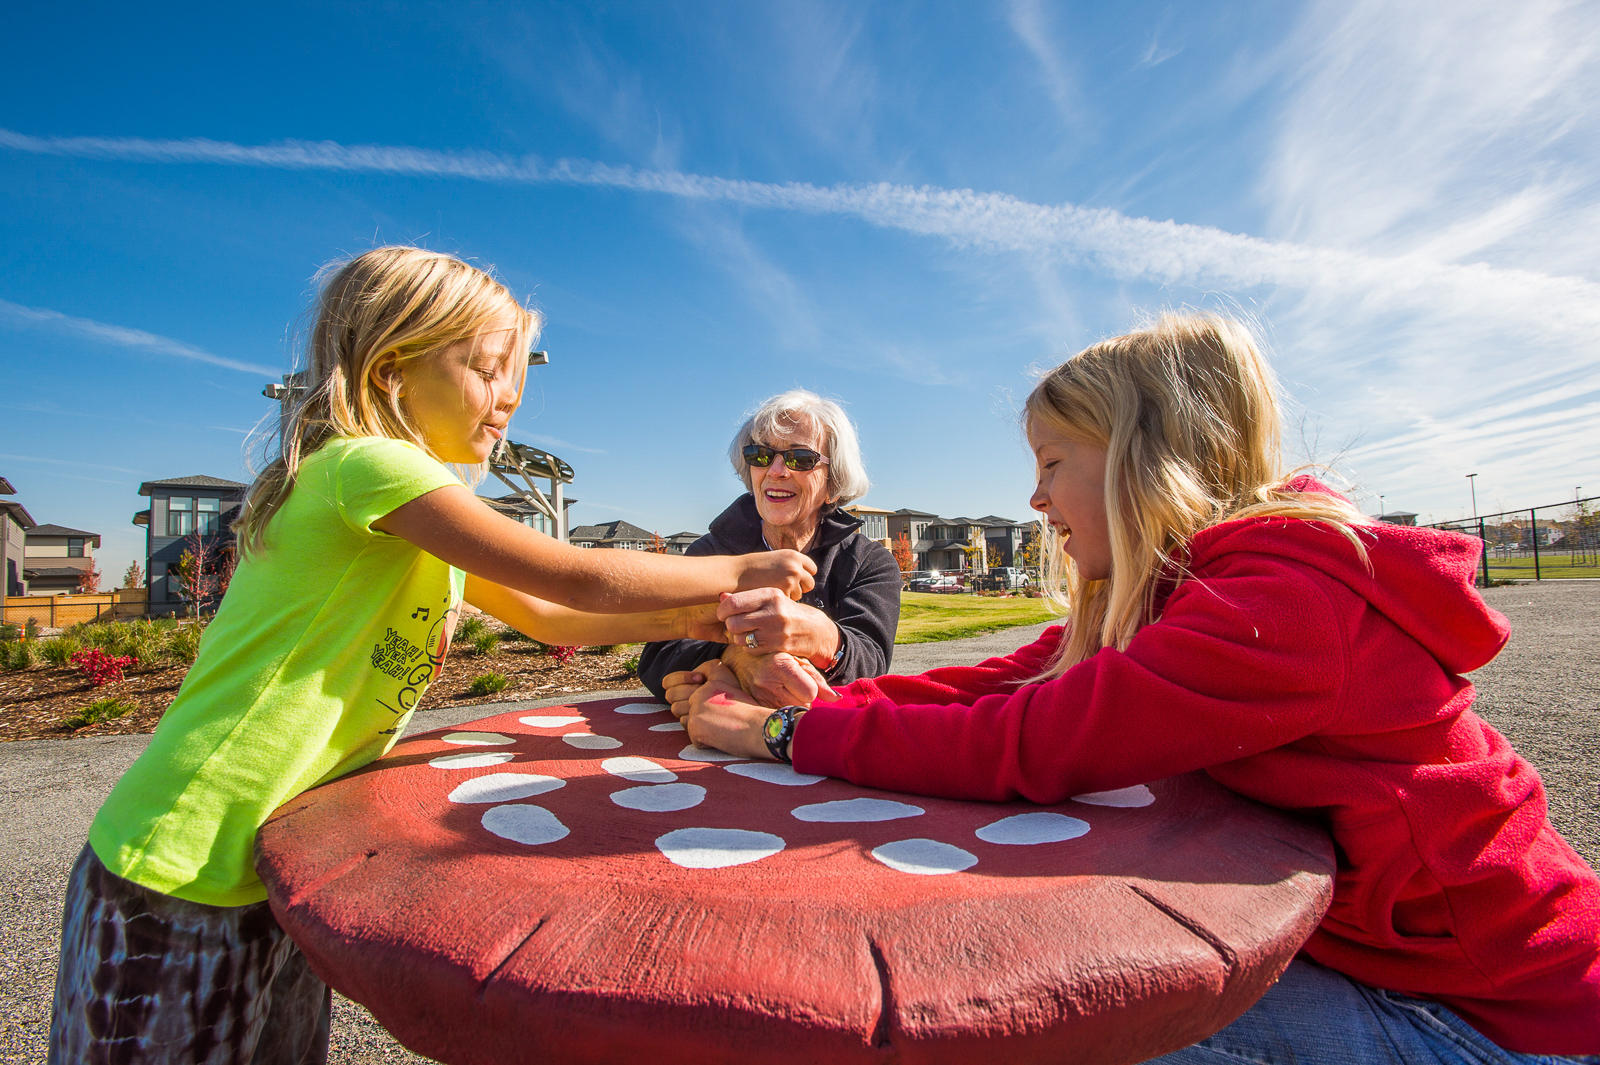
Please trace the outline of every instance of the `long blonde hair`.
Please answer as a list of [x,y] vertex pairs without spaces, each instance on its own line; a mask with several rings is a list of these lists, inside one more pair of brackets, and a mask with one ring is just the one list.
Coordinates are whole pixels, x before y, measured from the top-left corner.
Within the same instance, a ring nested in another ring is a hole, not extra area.
[[1353,527],[1367,522],[1355,507],[1336,495],[1287,490],[1280,456],[1280,423],[1274,374],[1244,324],[1212,314],[1165,314],[1147,328],[1092,345],[1042,376],[1025,403],[1025,420],[1106,451],[1105,502],[1112,552],[1111,574],[1107,580],[1084,580],[1054,535],[1044,535],[1045,592],[1069,617],[1068,634],[1056,659],[1038,679],[1054,678],[1107,646],[1123,651],[1142,626],[1152,621],[1163,585],[1186,577],[1187,547],[1199,530],[1228,520],[1261,517],[1299,518],[1325,523],[1347,538],[1363,560],[1366,552]]
[[390,377],[396,368],[457,342],[474,338],[510,314],[518,331],[513,348],[524,357],[541,328],[542,316],[521,306],[499,280],[453,256],[405,246],[385,246],[325,267],[315,321],[306,346],[303,390],[286,402],[293,404],[281,422],[278,454],[254,480],[235,528],[242,555],[262,548],[268,523],[291,492],[303,460],[334,436],[377,436],[409,441],[429,451],[421,433],[406,415]]

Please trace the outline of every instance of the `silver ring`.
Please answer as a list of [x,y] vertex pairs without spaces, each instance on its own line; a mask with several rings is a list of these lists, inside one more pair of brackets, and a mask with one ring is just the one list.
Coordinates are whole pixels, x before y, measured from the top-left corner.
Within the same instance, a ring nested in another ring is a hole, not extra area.
[[752,631],[744,634],[744,642],[748,650],[755,650],[757,647],[757,637],[756,632]]

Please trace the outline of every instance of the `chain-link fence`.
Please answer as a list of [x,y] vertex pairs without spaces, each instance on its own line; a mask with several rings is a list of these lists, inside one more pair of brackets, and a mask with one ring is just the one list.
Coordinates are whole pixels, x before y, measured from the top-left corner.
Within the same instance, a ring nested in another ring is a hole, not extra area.
[[1479,584],[1484,586],[1498,580],[1600,579],[1600,495],[1567,503],[1485,515],[1471,520],[1436,523],[1430,526],[1478,537],[1484,544],[1479,570]]

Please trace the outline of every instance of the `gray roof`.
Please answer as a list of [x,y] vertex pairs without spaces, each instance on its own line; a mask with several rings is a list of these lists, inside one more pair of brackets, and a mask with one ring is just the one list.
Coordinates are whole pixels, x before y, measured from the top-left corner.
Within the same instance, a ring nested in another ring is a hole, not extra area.
[[0,513],[9,514],[25,529],[32,527],[35,523],[31,516],[21,504],[10,500],[0,500]]
[[25,531],[28,538],[43,537],[77,537],[92,538],[98,548],[101,538],[100,534],[88,531],[70,528],[52,524],[34,525]]
[[15,494],[16,490],[9,480],[0,474],[0,494]]
[[203,475],[186,476],[153,480],[142,483],[137,493],[143,496],[151,496],[153,487],[181,487],[212,488],[242,491],[248,489],[249,484]]
[[79,578],[85,570],[74,567],[29,567],[24,569],[24,580],[34,580],[42,578],[59,578],[66,577]]
[[599,525],[579,526],[569,531],[568,540],[623,541],[651,541],[656,534],[619,519],[611,522]]

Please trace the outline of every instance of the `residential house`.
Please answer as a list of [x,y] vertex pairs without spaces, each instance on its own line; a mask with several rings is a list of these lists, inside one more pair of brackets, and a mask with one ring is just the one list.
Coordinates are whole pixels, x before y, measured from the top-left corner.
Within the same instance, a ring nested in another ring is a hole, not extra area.
[[[25,573],[26,566],[25,557],[26,532],[36,524],[24,507],[14,500],[0,499],[0,580],[4,580],[0,594],[8,596],[20,596],[28,594]],[[14,495],[16,490],[7,479],[0,475],[0,495]]]
[[687,553],[687,549],[704,534],[686,531],[681,531],[664,538],[668,554],[682,555]]
[[206,475],[191,475],[141,483],[137,494],[151,498],[151,507],[135,515],[132,523],[145,527],[147,534],[147,575],[150,613],[158,615],[180,613],[187,609],[176,578],[169,573],[198,535],[204,548],[232,552],[232,527],[249,485]]
[[94,550],[100,546],[101,536],[97,533],[50,524],[32,526],[26,531],[24,576],[30,595],[46,595],[68,593],[78,590],[83,573],[94,566]]
[[937,515],[912,509],[900,509],[886,515],[886,525],[889,538],[892,542],[904,534],[909,541],[913,557],[913,569],[922,570],[934,568],[928,558],[932,542],[926,534],[930,524],[937,524],[940,520]]
[[581,526],[571,529],[567,541],[574,546],[585,548],[606,548],[650,551],[655,547],[659,538],[653,533],[619,519],[604,524]]
[[862,521],[861,534],[867,538],[876,541],[890,548],[889,518],[894,512],[888,510],[859,503],[853,503],[841,508]]
[[[512,493],[497,497],[478,497],[493,509],[513,520],[551,536],[559,538],[559,533],[549,516],[529,502],[523,495]],[[568,508],[578,500],[566,497],[563,501],[563,507]]]
[[[956,571],[1020,565],[1018,559],[1021,546],[1036,533],[1037,523],[1030,521],[1021,522],[994,515],[977,518],[960,517],[948,518],[917,510],[903,509],[886,514],[886,527],[891,542],[904,533],[911,542],[915,569],[924,570]],[[984,551],[975,559],[967,553],[976,541],[983,545]]]

